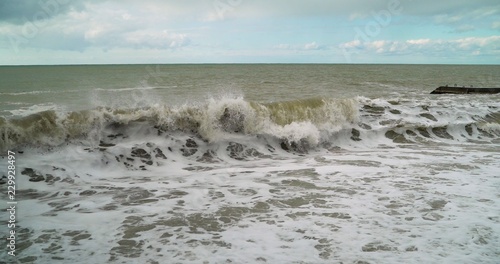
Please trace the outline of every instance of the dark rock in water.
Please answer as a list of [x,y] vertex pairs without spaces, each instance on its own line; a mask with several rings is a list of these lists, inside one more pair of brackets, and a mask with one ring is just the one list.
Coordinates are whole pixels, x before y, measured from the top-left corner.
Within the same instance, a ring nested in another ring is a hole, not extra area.
[[31,168],[25,168],[21,173],[22,175],[26,175],[32,177],[34,174],[35,176],[35,171]]
[[187,139],[186,142],[186,147],[193,148],[194,148],[198,147],[197,143],[192,139]]
[[141,148],[133,148],[131,153],[133,157],[137,157],[147,159],[151,159],[151,155],[148,152]]
[[351,140],[356,141],[361,141],[360,135],[360,131],[356,129],[353,128],[351,132],[352,133]]
[[147,160],[141,160],[142,162],[148,165],[153,165],[153,161],[149,160],[145,161]]
[[32,182],[38,182],[43,181],[46,179],[41,175],[37,175],[34,177],[32,177],[28,180]]
[[156,153],[155,157],[158,158],[160,158],[167,159],[167,158],[163,153],[161,149],[157,148],[154,150]]
[[29,181],[34,182],[44,181],[45,179],[42,175],[38,174],[31,168],[25,168],[21,173],[22,175],[26,175],[30,177]]
[[485,88],[463,87],[458,87],[440,86],[431,92],[431,94],[495,94],[500,93],[500,88]]

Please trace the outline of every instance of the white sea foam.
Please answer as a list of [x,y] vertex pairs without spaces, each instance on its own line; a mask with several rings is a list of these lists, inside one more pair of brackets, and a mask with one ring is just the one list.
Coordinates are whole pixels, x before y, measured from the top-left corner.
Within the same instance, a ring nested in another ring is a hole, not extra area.
[[34,105],[27,107],[22,107],[18,109],[9,110],[8,112],[10,112],[13,116],[18,117],[24,117],[35,114],[40,113],[38,112],[49,111],[64,112],[64,110],[62,107],[55,104],[50,103],[48,104],[40,104]]
[[[409,147],[405,145],[384,147],[311,151],[307,156],[299,156],[278,149],[259,159],[232,159],[224,144],[217,148],[196,139],[198,152],[191,156],[184,156],[178,149],[183,147],[182,136],[166,140],[153,135],[142,140],[130,138],[104,151],[90,151],[71,145],[42,155],[38,150],[27,150],[17,157],[41,175],[51,174],[62,179],[53,182],[30,182],[28,175],[19,175],[18,185],[45,195],[32,199],[27,193],[19,204],[18,218],[20,227],[30,230],[29,239],[34,243],[22,252],[21,256],[35,256],[39,262],[49,261],[53,255],[75,263],[93,262],[149,261],[189,263],[222,263],[228,261],[235,263],[292,263],[298,260],[307,263],[355,262],[360,261],[380,263],[425,263],[442,262],[495,263],[500,253],[498,189],[500,182],[497,171],[499,164],[497,145],[482,145],[471,148],[466,144]],[[132,147],[140,147],[152,154],[157,147],[163,150],[166,160],[152,155],[153,164],[140,171],[141,160],[129,153]],[[219,163],[198,160],[209,148],[218,153]],[[120,153],[136,161],[115,161]],[[129,162],[133,167],[127,167],[123,162]],[[53,243],[61,247],[49,247]]]
[[[64,131],[85,130],[86,134],[65,140],[66,133],[53,134],[60,137],[56,143],[19,146],[17,184],[19,192],[18,233],[27,243],[19,252],[19,257],[42,263],[61,259],[65,262],[84,263],[126,262],[193,263],[363,263],[495,263],[500,256],[500,225],[498,197],[500,182],[497,170],[500,166],[498,125],[495,120],[500,104],[483,99],[470,102],[459,97],[457,103],[450,100],[359,98],[340,100],[319,98],[264,104],[250,101],[238,96],[224,96],[175,107],[155,102],[144,108],[139,103],[129,108],[101,107],[81,112],[47,112],[42,120],[35,116],[15,121],[24,125],[45,120]],[[1,214],[0,221],[6,221],[6,214]],[[292,105],[294,111],[284,111]]]

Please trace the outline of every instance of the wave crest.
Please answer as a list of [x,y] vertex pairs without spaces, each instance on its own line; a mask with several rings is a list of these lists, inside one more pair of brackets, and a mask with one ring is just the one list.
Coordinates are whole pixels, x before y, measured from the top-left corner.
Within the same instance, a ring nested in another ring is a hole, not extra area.
[[124,135],[121,139],[132,138],[139,139],[154,136],[167,137],[175,133],[198,138],[210,144],[225,141],[244,143],[264,137],[274,142],[283,149],[305,151],[310,148],[320,145],[328,148],[332,146],[370,146],[392,142],[396,144],[409,143],[444,142],[448,143],[474,141],[488,142],[500,138],[500,107],[493,105],[451,105],[440,102],[370,99],[362,97],[347,99],[315,98],[267,103],[247,101],[241,97],[211,98],[199,103],[174,106],[159,104],[134,109],[102,107],[89,110],[63,113],[55,110],[47,110],[19,118],[0,118],[0,149],[5,150],[24,146],[45,147],[52,147],[64,144],[77,144],[94,147],[107,139],[116,135]]
[[320,98],[270,103],[266,104],[246,101],[242,97],[230,98],[209,99],[202,103],[175,107],[160,104],[147,107],[132,109],[117,109],[102,107],[90,110],[61,113],[51,110],[36,113],[22,118],[0,119],[0,148],[5,149],[28,145],[33,146],[56,146],[64,143],[77,141],[83,144],[95,144],[108,135],[125,132],[137,136],[153,133],[156,129],[159,134],[167,132],[178,131],[193,134],[209,142],[216,142],[235,135],[244,136],[267,135],[293,142],[305,141],[311,145],[319,144],[322,131],[337,131],[357,121],[358,115],[358,105],[356,99],[324,99]]

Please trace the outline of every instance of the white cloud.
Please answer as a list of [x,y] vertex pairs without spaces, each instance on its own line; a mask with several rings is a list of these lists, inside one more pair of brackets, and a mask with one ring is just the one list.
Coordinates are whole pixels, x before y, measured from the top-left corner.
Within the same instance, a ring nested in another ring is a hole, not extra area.
[[431,43],[431,39],[417,39],[413,40],[408,40],[405,42],[411,45],[426,45],[430,43]]
[[473,37],[465,38],[452,41],[452,43],[458,45],[459,48],[466,50],[478,48],[482,48],[490,46],[499,47],[500,41],[500,36],[493,36],[489,37],[483,37],[485,38]]
[[320,44],[319,46],[316,42],[310,42],[312,43],[308,43],[304,45],[304,49],[307,50],[316,50],[320,48]]
[[341,47],[346,49],[359,48],[362,46],[362,42],[359,40],[358,39],[348,42],[340,44]]
[[100,4],[87,3],[85,10],[71,10],[49,21],[42,26],[37,27],[35,23],[28,23],[21,25],[0,24],[0,30],[20,40],[11,45],[17,53],[19,49],[31,47],[36,48],[70,50],[82,51],[91,47],[101,48],[106,50],[117,47],[123,48],[168,49],[180,48],[190,44],[190,39],[188,34],[169,29],[170,24],[167,18],[147,16],[138,11],[112,5],[108,1]]
[[[500,29],[500,2],[495,0],[458,1],[454,0],[424,0],[420,1],[404,0],[338,0],[334,1],[316,0],[305,1],[301,0],[181,0],[72,0],[67,7],[61,7],[44,21],[28,21],[37,24],[35,30],[29,31],[30,24],[23,21],[23,16],[30,18],[40,10],[39,2],[50,2],[34,0],[28,8],[14,12],[18,6],[24,6],[18,1],[9,1],[11,7],[0,10],[0,37],[0,49],[1,55],[13,56],[11,45],[17,48],[16,56],[29,49],[42,53],[63,52],[79,52],[92,56],[96,50],[104,51],[144,49],[136,53],[150,53],[157,49],[175,49],[176,52],[167,52],[168,56],[178,56],[186,54],[197,54],[218,59],[241,50],[268,50],[291,57],[300,56],[310,58],[314,55],[324,56],[333,50],[336,43],[351,40],[356,28],[367,29],[366,25],[381,24],[380,30],[366,38],[360,38],[340,45],[344,50],[383,55],[390,54],[452,54],[473,53],[483,55],[498,54],[499,45],[496,39],[472,37],[481,34],[497,34]],[[392,16],[389,26],[376,17],[386,11],[390,2],[400,3],[401,14]],[[460,34],[461,38],[454,40],[437,40],[436,36],[446,39],[451,32]],[[11,35],[21,36],[21,40],[13,44],[9,43]],[[387,36],[400,37],[387,41]],[[283,43],[273,47],[273,43]]]
[[[457,21],[463,20],[464,14],[472,13],[476,16],[495,14],[491,10],[497,10],[500,6],[499,2],[495,0],[458,1],[452,0],[442,0],[437,2],[434,0],[423,0],[419,1],[407,0],[396,0],[390,1],[338,0],[334,1],[316,0],[302,1],[304,0],[275,0],[271,1],[263,0],[210,0],[209,3],[221,3],[222,8],[219,10],[230,10],[226,12],[239,17],[285,16],[299,17],[300,16],[337,15],[344,16],[352,20],[369,17],[374,13],[384,10],[389,10],[391,3],[402,10],[402,14],[416,16],[433,16],[443,14],[448,14],[449,19]],[[197,6],[202,4],[194,4],[193,1],[177,1],[176,5]],[[209,13],[213,13],[217,5],[212,4],[211,10],[207,9]]]
[[302,51],[306,51],[319,50],[326,49],[326,47],[325,45],[321,45],[314,41],[304,44],[300,45],[282,44],[280,44],[273,47],[276,49],[287,50]]
[[402,10],[401,15],[432,17],[440,17],[445,21],[461,21],[471,18],[466,14],[471,14],[475,17],[495,15],[492,11],[500,9],[500,3],[496,0],[484,0],[466,1],[444,0],[439,1],[431,0],[414,1],[410,0],[379,0],[375,1],[353,0],[338,0],[334,1],[316,0],[305,1],[301,0],[203,0],[145,0],[141,1],[131,0],[108,0],[107,2],[115,6],[132,6],[135,10],[150,14],[160,15],[171,18],[186,18],[206,22],[220,21],[226,19],[245,18],[280,17],[291,17],[295,18],[317,16],[340,16],[353,20],[370,17],[375,13],[389,9],[389,4],[395,4]]
[[430,39],[412,39],[404,41],[386,41],[380,40],[369,42],[365,42],[353,41],[340,44],[340,48],[350,53],[362,53],[366,54],[375,53],[390,55],[421,54],[431,56],[438,54],[443,55],[457,54],[470,55],[483,55],[487,54],[498,55],[498,50],[500,47],[500,36],[492,36],[488,37],[473,37],[456,39],[452,40]]
[[469,8],[463,8],[449,12],[443,12],[439,14],[435,15],[433,20],[435,24],[450,27],[453,29],[449,33],[461,33],[473,31],[479,28],[488,28],[488,21],[498,21],[500,13],[500,2],[497,3],[483,6],[480,5]]
[[126,44],[134,45],[136,47],[164,48],[178,48],[188,45],[189,41],[186,34],[181,34],[171,33],[165,30],[161,31],[141,30],[142,31],[128,32],[123,35],[124,40]]

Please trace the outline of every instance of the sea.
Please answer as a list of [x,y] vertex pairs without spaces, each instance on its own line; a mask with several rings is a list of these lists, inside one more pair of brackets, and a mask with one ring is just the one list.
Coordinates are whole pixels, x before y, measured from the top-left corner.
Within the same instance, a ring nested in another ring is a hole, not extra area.
[[480,87],[500,87],[500,65],[337,65],[307,64],[186,64],[182,65],[102,65],[0,66],[0,201],[1,263],[359,263],[500,263],[500,94],[430,94],[437,86]]

